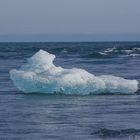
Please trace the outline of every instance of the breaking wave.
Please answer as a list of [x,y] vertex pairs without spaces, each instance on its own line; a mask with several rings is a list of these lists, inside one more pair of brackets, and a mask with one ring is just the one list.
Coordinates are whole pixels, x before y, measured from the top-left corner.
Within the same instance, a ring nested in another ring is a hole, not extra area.
[[140,56],[140,48],[133,47],[131,48],[123,47],[125,48],[121,47],[111,47],[113,48],[108,48],[103,51],[105,53],[108,55],[112,55],[111,54],[115,55],[115,54],[120,56],[124,55],[122,56],[131,57],[135,57]]
[[127,80],[123,78],[110,75],[106,75],[98,76],[98,77],[90,73],[85,70],[76,68],[69,69],[65,69],[61,67],[57,67],[53,64],[54,58],[55,60],[55,55],[54,55],[42,50],[40,50],[34,55],[30,58],[28,60],[27,64],[23,65],[19,70],[14,69],[10,71],[10,76],[15,86],[20,90],[26,93],[42,93],[51,94],[58,93],[72,95],[87,95],[91,94],[112,93],[119,93],[128,94],[135,93],[138,89],[138,81],[136,80]]
[[109,58],[124,57],[131,57],[129,58],[136,57],[140,57],[140,48],[134,47],[112,47],[108,48],[100,50],[93,50],[88,52],[88,54],[84,54],[84,56],[82,57],[87,58],[91,58],[100,59]]

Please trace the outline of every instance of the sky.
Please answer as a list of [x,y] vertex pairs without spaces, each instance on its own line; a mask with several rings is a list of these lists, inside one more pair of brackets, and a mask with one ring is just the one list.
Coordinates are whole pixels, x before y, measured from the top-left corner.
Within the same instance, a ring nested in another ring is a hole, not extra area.
[[127,40],[136,40],[140,41],[140,0],[0,0],[0,41],[70,41],[72,40],[90,41]]

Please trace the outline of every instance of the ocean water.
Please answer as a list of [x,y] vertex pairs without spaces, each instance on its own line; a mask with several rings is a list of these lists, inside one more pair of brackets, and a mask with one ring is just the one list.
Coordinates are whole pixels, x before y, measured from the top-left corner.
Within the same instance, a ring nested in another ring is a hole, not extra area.
[[26,94],[16,88],[10,78],[9,71],[14,68],[16,69],[26,63],[27,59],[33,55],[41,49],[42,49],[56,55],[54,62],[56,66],[61,66],[64,68],[70,68],[74,67],[83,69],[97,76],[104,75],[112,75],[122,77],[128,79],[137,79],[140,83],[140,42],[85,42],[61,43],[55,42],[57,43],[0,43],[0,139],[5,140],[28,140],[32,139],[37,140],[91,140],[100,140],[104,139],[115,140],[136,140],[140,139],[140,100],[139,89],[136,93],[129,95],[119,94],[115,95],[111,94],[99,95],[85,95],[87,96],[74,95],[70,96],[66,95],[48,95],[39,93],[33,94]]

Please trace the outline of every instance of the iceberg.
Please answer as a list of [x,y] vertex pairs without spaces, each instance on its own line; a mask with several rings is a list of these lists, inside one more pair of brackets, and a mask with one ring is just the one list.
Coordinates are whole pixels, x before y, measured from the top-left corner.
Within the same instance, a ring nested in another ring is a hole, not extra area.
[[10,70],[10,77],[17,88],[25,93],[40,93],[53,94],[58,93],[56,94],[77,95],[83,95],[107,93],[119,93],[128,94],[135,93],[138,89],[138,81],[136,80],[128,80],[123,78],[110,75],[108,75],[96,76],[90,73],[83,69],[76,68],[68,69],[63,69],[65,68],[55,66],[53,62],[55,58],[55,55],[49,53],[43,50],[40,50],[30,58],[28,60],[27,58],[27,63],[17,70],[15,69]]

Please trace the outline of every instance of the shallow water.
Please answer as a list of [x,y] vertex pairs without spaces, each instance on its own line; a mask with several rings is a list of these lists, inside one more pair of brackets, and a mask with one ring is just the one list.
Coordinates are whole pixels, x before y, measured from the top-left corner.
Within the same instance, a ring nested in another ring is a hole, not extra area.
[[140,98],[139,91],[133,95],[108,95],[76,96],[53,95],[51,96],[40,94],[23,94],[22,92],[15,88],[9,77],[9,69],[18,68],[26,62],[26,58],[28,58],[40,49],[44,49],[51,53],[55,54],[57,58],[54,64],[63,66],[64,68],[79,67],[97,75],[110,74],[130,79],[136,79],[140,82],[140,43],[136,42],[128,42],[124,43],[118,42],[109,42],[107,43],[0,43],[0,138],[5,140],[30,140],[31,138],[35,140],[44,140],[48,139],[53,140],[83,140],[88,140],[92,139],[96,140],[107,139],[116,140],[140,139]]

